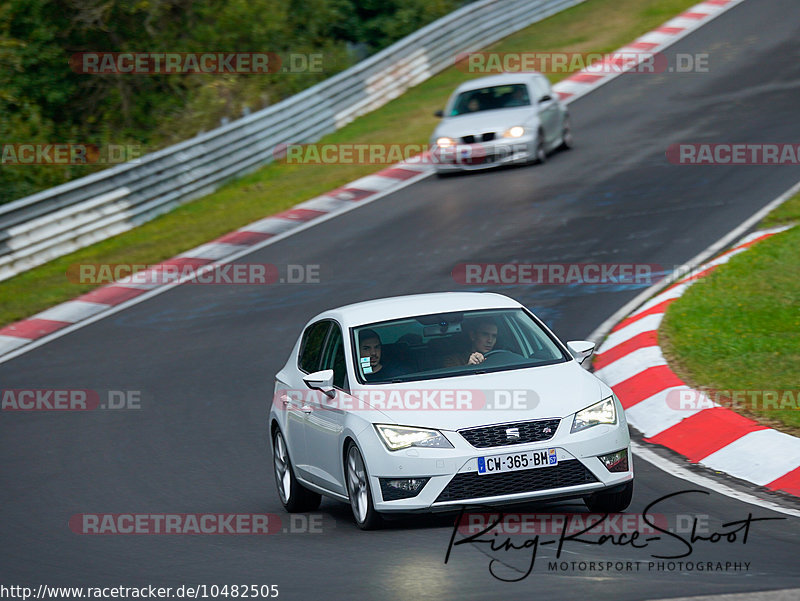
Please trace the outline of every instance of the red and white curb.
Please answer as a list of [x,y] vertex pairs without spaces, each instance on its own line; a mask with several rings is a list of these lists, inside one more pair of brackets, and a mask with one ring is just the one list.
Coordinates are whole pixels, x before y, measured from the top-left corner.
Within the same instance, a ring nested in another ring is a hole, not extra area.
[[[666,447],[681,454],[690,461],[770,489],[800,496],[800,438],[771,429],[713,402],[688,386],[671,370],[658,345],[658,328],[669,305],[683,294],[689,286],[718,266],[760,241],[788,228],[781,227],[757,232],[744,238],[734,247],[651,299],[615,326],[599,348],[594,363],[595,374],[611,387],[624,407],[628,423],[644,435],[644,441]],[[700,408],[682,409],[667,400],[678,398],[682,391],[688,394],[684,397],[704,401],[691,404]]]
[[607,55],[605,59],[591,65],[556,84],[554,88],[564,102],[571,102],[628,71],[632,70],[646,58],[666,48],[745,0],[707,0],[694,6],[655,29],[641,36],[629,44]]
[[[202,269],[211,267],[280,235],[300,228],[313,221],[354,208],[358,204],[428,176],[432,169],[428,163],[411,161],[392,166],[374,174],[361,178],[325,194],[304,202],[288,210],[255,222],[152,267],[154,272],[168,266],[177,266],[182,274],[197,273]],[[60,304],[16,323],[0,328],[0,356],[5,355],[48,335],[94,317],[134,298],[167,285],[158,283],[159,277],[142,277],[141,281],[154,283],[119,282],[97,288],[75,299]]]
[[[416,157],[354,181],[330,192],[302,203],[286,211],[258,221],[154,266],[155,271],[166,266],[177,266],[183,273],[211,268],[264,245],[269,240],[353,208],[356,204],[375,199],[426,177],[434,171],[430,162]],[[107,314],[114,308],[154,290],[171,288],[172,284],[136,284],[120,282],[98,288],[77,298],[0,329],[0,359],[45,337]],[[744,0],[706,0],[612,54],[609,60],[616,61],[613,57],[622,53],[635,53],[645,59],[647,53],[654,53],[668,46]],[[603,64],[589,67],[552,86],[565,102],[569,103],[617,77],[621,72],[597,73],[609,70]]]

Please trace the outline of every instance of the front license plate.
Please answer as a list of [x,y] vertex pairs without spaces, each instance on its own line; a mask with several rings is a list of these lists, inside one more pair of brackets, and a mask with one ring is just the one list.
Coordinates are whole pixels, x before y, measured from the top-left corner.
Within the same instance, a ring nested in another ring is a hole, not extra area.
[[536,468],[551,467],[558,464],[556,449],[544,449],[546,450],[530,451],[526,452],[491,456],[478,458],[478,473],[482,475],[509,472]]

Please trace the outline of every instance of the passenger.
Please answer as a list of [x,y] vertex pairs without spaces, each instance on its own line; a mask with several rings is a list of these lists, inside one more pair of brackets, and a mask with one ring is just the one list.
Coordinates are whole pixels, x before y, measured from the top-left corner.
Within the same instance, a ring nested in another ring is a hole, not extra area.
[[471,343],[470,348],[462,352],[458,352],[445,356],[443,363],[443,367],[449,367],[481,364],[485,359],[485,355],[494,349],[497,341],[498,327],[494,320],[488,316],[484,318],[480,318],[473,323],[469,329],[469,336]]

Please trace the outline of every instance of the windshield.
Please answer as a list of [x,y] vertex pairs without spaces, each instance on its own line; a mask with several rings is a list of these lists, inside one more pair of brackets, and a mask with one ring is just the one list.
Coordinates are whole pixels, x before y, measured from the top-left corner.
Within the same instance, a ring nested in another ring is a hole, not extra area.
[[554,339],[523,309],[490,310],[426,315],[372,324],[351,329],[357,377],[363,383],[382,383],[415,381],[469,374],[533,367],[568,361],[570,357],[564,353]]
[[527,86],[523,84],[512,84],[508,85],[496,86],[466,91],[458,95],[449,116],[454,116],[481,111],[524,106],[530,106],[530,101]]

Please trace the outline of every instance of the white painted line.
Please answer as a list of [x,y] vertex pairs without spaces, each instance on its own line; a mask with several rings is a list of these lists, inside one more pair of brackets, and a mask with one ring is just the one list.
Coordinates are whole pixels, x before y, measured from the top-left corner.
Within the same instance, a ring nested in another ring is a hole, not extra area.
[[662,457],[645,446],[635,442],[631,442],[632,451],[636,459],[642,459],[668,474],[681,479],[703,487],[736,500],[757,506],[761,508],[791,516],[800,517],[800,510],[782,506],[767,498],[758,497],[759,493],[740,491],[732,488],[716,480],[694,472],[666,458]]
[[638,349],[630,353],[594,372],[596,376],[612,387],[626,380],[651,367],[667,364],[666,360],[658,346],[651,346]]
[[681,296],[686,289],[691,285],[687,282],[678,285],[657,295],[645,303],[637,310],[630,314],[631,317],[638,315],[667,300],[671,299],[675,299]]
[[427,163],[407,161],[393,166],[390,168],[399,168],[413,171],[424,172],[433,172],[433,167]]
[[689,17],[678,16],[668,21],[663,25],[664,27],[679,28],[684,29],[693,27],[697,25],[699,19],[687,18]]
[[[654,436],[679,423],[684,419],[701,411],[716,405],[707,396],[703,395],[702,401],[699,395],[690,388],[685,386],[677,386],[667,388],[625,410],[626,420],[647,438]],[[673,408],[673,399],[682,391],[687,391],[700,408],[690,409]]]
[[[30,339],[12,336],[0,335],[0,354],[8,353],[31,342]],[[2,362],[1,358],[0,362]]]
[[323,195],[298,204],[293,208],[309,209],[319,211],[326,213],[340,210],[351,204],[352,201],[348,201],[325,195]]
[[273,217],[268,217],[250,224],[244,227],[242,231],[248,231],[272,234],[277,235],[282,234],[295,228],[304,222],[295,220]]
[[77,300],[73,300],[61,304],[46,310],[31,317],[30,319],[44,319],[63,322],[74,323],[103,311],[109,309],[111,305]]
[[731,443],[700,461],[705,466],[760,485],[765,485],[797,468],[800,461],[800,439],[772,429],[767,429],[749,433]]
[[360,178],[352,182],[349,183],[344,187],[364,190],[381,191],[386,190],[396,185],[398,181],[396,178],[385,177],[375,174]]
[[599,355],[621,344],[642,333],[650,331],[656,331],[663,318],[664,313],[654,313],[654,314],[646,316],[622,328],[611,333],[606,339],[598,351]]
[[216,242],[210,242],[189,250],[176,256],[184,259],[185,258],[195,258],[212,260],[216,261],[229,255],[249,247],[244,245],[238,245]]

